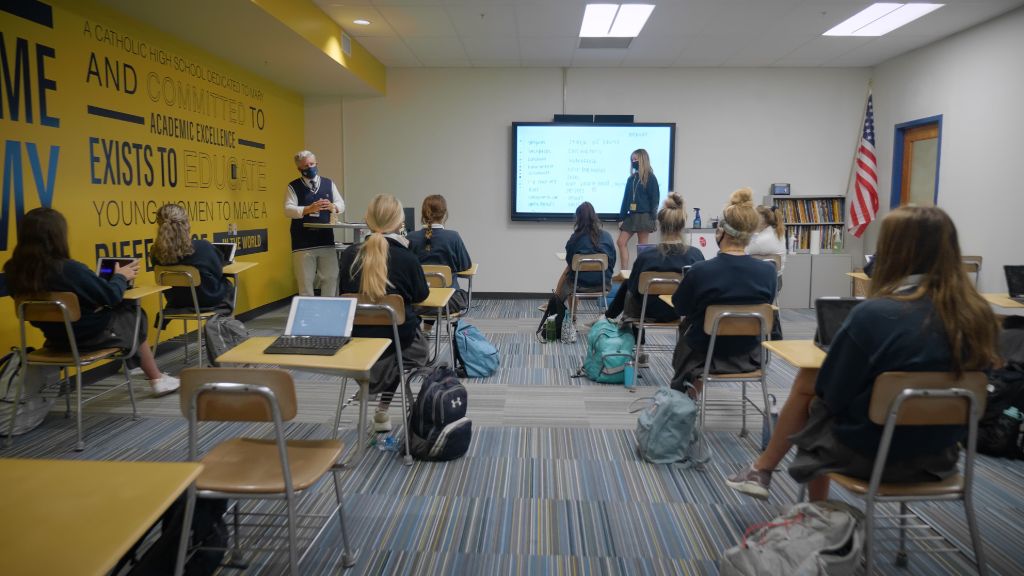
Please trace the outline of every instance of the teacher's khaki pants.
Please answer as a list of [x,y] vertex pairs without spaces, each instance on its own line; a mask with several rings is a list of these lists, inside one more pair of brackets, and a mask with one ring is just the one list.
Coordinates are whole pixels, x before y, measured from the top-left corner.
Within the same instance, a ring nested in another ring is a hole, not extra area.
[[332,297],[337,296],[339,275],[338,260],[336,249],[332,246],[293,251],[293,267],[300,296],[314,296],[314,281],[319,277],[319,284],[322,296]]

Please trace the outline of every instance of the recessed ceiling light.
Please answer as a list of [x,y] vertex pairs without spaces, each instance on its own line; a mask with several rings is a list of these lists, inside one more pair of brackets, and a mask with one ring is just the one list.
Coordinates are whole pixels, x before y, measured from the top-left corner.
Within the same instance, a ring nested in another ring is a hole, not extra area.
[[353,20],[353,23],[357,25],[363,26],[367,26],[371,24],[372,23],[368,20],[364,19],[355,19],[357,20]]
[[587,4],[579,36],[583,38],[593,38],[622,37],[630,38],[637,37],[656,5],[650,4]]
[[945,5],[943,4],[917,3],[875,3],[824,33],[825,36],[881,36],[929,13]]

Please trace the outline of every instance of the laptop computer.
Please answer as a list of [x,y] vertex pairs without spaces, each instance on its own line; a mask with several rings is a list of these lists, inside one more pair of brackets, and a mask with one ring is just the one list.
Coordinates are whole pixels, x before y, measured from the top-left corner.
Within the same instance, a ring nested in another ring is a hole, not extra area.
[[1004,269],[1009,297],[1016,302],[1024,304],[1024,265],[1004,265]]
[[[123,257],[101,257],[97,259],[96,271],[98,276],[105,280],[110,280],[115,272],[115,265],[123,267],[133,263],[138,259]],[[129,281],[128,286],[133,287],[133,281]]]
[[865,298],[855,297],[825,297],[816,299],[815,308],[817,319],[817,328],[814,339],[815,345],[827,352],[840,328],[854,307],[863,302]]
[[218,251],[221,255],[224,264],[232,264],[237,246],[234,242],[213,242],[212,244]]
[[358,300],[351,298],[307,297],[297,296],[293,298],[284,334],[276,339],[264,352],[270,354],[333,355],[350,340]]

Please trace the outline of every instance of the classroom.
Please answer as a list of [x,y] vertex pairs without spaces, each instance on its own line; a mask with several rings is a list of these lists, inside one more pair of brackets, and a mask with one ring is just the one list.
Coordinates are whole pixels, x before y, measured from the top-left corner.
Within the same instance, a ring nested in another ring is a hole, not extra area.
[[[873,4],[864,0],[678,0],[593,4],[580,0],[13,0],[0,7],[0,127],[4,141],[0,229],[0,501],[0,574],[260,574],[753,574],[757,573],[1014,574],[1021,572],[1024,494],[1024,311],[1024,254],[1014,236],[1024,209],[1016,128],[1024,129],[1024,0]],[[810,564],[765,566],[750,558],[783,527],[834,535],[840,523],[811,526],[807,514],[827,514],[853,525],[831,551],[801,549]],[[877,499],[869,481],[891,400],[906,390],[909,417],[896,428]],[[668,401],[688,411],[659,463],[650,422]],[[339,338],[324,355],[294,351],[312,336]],[[908,507],[880,498],[915,490]]]

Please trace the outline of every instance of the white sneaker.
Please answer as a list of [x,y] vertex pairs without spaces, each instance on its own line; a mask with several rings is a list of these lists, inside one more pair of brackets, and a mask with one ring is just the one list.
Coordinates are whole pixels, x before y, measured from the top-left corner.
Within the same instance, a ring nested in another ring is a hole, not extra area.
[[130,369],[127,374],[127,375],[131,377],[142,376],[144,375],[144,370],[140,367],[136,367],[131,369]]
[[163,373],[160,378],[150,380],[154,396],[157,397],[168,395],[178,390],[180,386],[180,382],[178,378]]
[[391,431],[392,427],[391,420],[387,411],[378,411],[375,412],[373,419],[373,426],[374,432],[382,433]]

